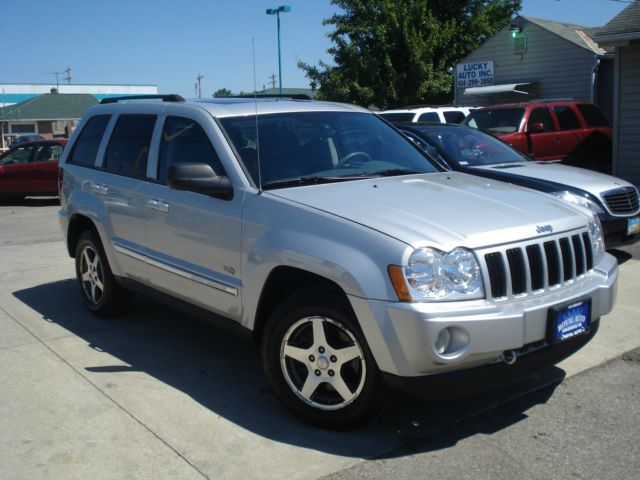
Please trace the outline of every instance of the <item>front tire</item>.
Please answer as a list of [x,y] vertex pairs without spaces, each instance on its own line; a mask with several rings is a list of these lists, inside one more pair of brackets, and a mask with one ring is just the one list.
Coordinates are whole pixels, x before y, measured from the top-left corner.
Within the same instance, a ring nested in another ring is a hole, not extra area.
[[131,294],[117,283],[113,275],[100,241],[95,232],[89,230],[82,233],[76,246],[75,259],[76,274],[85,305],[94,315],[101,317],[112,317],[122,312],[128,305]]
[[347,301],[342,296],[310,290],[296,293],[286,299],[274,310],[267,323],[262,350],[265,373],[282,403],[298,417],[310,423],[336,429],[352,428],[372,418],[382,406],[386,397],[386,389],[369,348]]

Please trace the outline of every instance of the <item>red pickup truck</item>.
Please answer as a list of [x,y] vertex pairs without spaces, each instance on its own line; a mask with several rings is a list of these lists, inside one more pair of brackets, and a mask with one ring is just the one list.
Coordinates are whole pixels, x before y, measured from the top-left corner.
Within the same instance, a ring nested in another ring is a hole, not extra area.
[[599,107],[591,103],[583,101],[531,101],[524,103],[496,105],[473,110],[464,122],[465,125],[487,131],[522,152],[538,160],[560,160],[572,164],[601,171],[609,171],[611,163],[611,146],[612,130],[606,117]]

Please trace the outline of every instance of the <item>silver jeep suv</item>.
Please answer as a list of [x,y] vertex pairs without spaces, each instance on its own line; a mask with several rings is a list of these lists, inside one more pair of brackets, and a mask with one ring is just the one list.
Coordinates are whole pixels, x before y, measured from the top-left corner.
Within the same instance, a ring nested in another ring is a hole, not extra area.
[[261,345],[265,373],[283,404],[304,420],[338,429],[365,422],[382,406],[388,385],[431,397],[458,395],[517,379],[570,355],[594,336],[601,317],[613,308],[618,272],[615,259],[604,251],[603,234],[597,218],[590,211],[527,189],[441,169],[393,127],[364,109],[349,105],[279,99],[226,99],[187,101],[170,94],[149,99],[109,99],[87,110],[60,162],[60,220],[86,307],[97,316],[110,316],[122,311],[132,290],[156,293],[242,327]]

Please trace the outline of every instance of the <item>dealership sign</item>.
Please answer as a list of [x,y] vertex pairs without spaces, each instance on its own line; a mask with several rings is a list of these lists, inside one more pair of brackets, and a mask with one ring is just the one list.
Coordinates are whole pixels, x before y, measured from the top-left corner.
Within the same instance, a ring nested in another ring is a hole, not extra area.
[[481,61],[479,62],[474,62],[457,64],[456,77],[456,83],[459,88],[493,85],[494,83],[494,61]]

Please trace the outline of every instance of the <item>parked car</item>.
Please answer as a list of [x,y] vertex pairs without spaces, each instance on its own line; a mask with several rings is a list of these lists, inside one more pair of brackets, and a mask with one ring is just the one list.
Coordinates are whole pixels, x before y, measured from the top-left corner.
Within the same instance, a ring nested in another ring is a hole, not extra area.
[[397,127],[424,147],[448,168],[542,191],[589,209],[599,216],[604,232],[607,248],[635,242],[640,239],[640,202],[637,188],[625,180],[590,170],[553,163],[534,161],[492,136],[472,128],[456,125],[427,125],[403,124]]
[[46,138],[42,136],[37,134],[27,134],[23,135],[20,135],[16,137],[15,138],[11,143],[8,148],[12,148],[22,143],[28,142],[32,141],[43,140]]
[[612,140],[612,130],[606,117],[597,105],[584,101],[539,101],[491,106],[473,110],[464,121],[464,125],[483,130],[496,136],[518,150],[538,160],[558,160],[566,163],[607,173],[611,173]]
[[43,140],[21,143],[4,153],[0,157],[0,197],[21,198],[27,196],[54,196],[58,194],[58,162],[67,143],[67,139],[53,139],[51,140]]
[[470,107],[446,106],[412,106],[404,109],[397,109],[378,112],[379,115],[391,122],[425,122],[448,123],[461,123],[470,112]]
[[74,258],[80,294],[89,311],[100,316],[115,315],[124,308],[130,291],[140,290],[245,329],[260,345],[265,373],[278,397],[287,408],[306,421],[341,429],[366,421],[382,407],[388,385],[428,396],[457,395],[524,377],[575,352],[595,335],[601,320],[613,307],[618,271],[616,259],[605,252],[600,220],[589,211],[532,190],[442,169],[396,129],[367,110],[352,105],[279,99],[217,99],[186,101],[171,94],[140,102],[134,97],[108,99],[86,111],[61,161],[61,206],[59,217],[69,253]]

